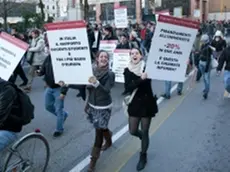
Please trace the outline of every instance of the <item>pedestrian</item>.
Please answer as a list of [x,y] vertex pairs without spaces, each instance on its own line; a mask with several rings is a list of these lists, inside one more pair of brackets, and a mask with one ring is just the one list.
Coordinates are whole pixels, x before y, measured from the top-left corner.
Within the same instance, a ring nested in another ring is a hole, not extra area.
[[203,91],[203,98],[206,99],[208,98],[208,94],[210,90],[210,78],[211,66],[211,62],[212,50],[210,46],[209,36],[207,34],[203,34],[201,38],[201,44],[200,57],[199,66],[201,73],[203,77],[204,85],[205,87]]
[[[227,48],[224,49],[222,54],[221,55],[219,59],[219,64],[217,68],[217,72],[219,75],[222,70],[223,68],[224,67],[224,81],[225,89],[228,93],[229,95],[230,93],[230,40],[228,40],[227,43]],[[225,68],[224,66],[225,65]]]
[[[109,68],[109,54],[105,51],[101,50],[98,54],[96,58],[96,64],[93,68],[93,72],[94,76],[90,77],[89,80],[90,86],[86,86],[89,92],[87,104],[85,109],[88,115],[89,120],[94,126],[96,135],[94,145],[92,149],[90,165],[89,164],[88,172],[91,172],[95,170],[96,163],[100,155],[100,151],[108,149],[112,144],[112,134],[108,127],[109,122],[111,115],[112,107],[112,103],[111,90],[114,85],[115,81],[115,75]],[[106,142],[102,147],[103,141],[104,138]]]
[[27,56],[28,63],[30,64],[30,67],[28,75],[28,83],[24,89],[26,92],[30,92],[32,87],[32,83],[35,76],[36,70],[38,70],[45,60],[46,56],[47,56],[45,52],[45,42],[41,34],[40,35],[40,31],[35,29],[36,30],[33,30],[31,34],[33,39],[32,40],[31,47],[28,49]]
[[[147,161],[147,152],[149,145],[149,130],[152,118],[158,111],[157,100],[156,96],[154,96],[151,85],[151,79],[147,79],[147,74],[142,72],[145,65],[140,49],[134,48],[130,52],[131,58],[130,62],[128,66],[124,71],[125,85],[125,90],[123,94],[130,95],[135,91],[136,92],[132,100],[128,105],[129,125],[129,131],[131,135],[138,137],[141,141],[141,149],[140,158],[136,168],[139,171],[145,168]],[[141,122],[141,130],[139,130],[139,125]]]
[[65,96],[67,92],[68,89],[65,87],[61,87],[57,84],[55,83],[52,65],[51,61],[51,57],[49,54],[48,56],[45,60],[41,68],[41,69],[36,71],[38,76],[44,76],[44,81],[46,82],[45,99],[45,106],[46,110],[56,116],[57,120],[56,125],[56,129],[54,133],[53,132],[53,137],[58,137],[62,135],[64,131],[64,123],[68,116],[68,114],[65,110],[64,112],[64,104]]

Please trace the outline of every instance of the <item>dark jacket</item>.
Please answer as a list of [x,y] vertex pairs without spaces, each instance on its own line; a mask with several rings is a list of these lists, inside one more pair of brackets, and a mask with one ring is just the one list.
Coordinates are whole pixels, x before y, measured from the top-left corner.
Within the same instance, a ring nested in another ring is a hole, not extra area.
[[117,37],[112,35],[110,36],[106,35],[103,40],[117,40]]
[[125,44],[121,44],[121,43],[117,45],[116,49],[130,49],[130,46],[128,42]]
[[205,72],[208,72],[210,68],[211,63],[212,49],[211,49],[209,44],[204,44],[206,45],[202,45],[200,52],[200,58],[199,56],[200,61],[205,62],[206,62],[206,65]]
[[[53,71],[51,59],[51,58],[50,54],[45,60],[41,68],[39,73],[37,74],[40,76],[44,76],[44,80],[46,83],[48,87],[53,88],[57,88],[61,87],[59,85],[55,83]],[[61,90],[61,94],[67,95],[66,94],[68,89],[66,88],[68,87],[62,87]]]
[[149,79],[143,80],[132,72],[131,73],[127,67],[124,71],[125,85],[124,83],[125,89],[124,94],[128,94],[129,96],[137,87],[138,89],[131,103],[129,104],[128,109],[128,113],[130,116],[137,117],[154,117],[155,115],[158,111],[157,100],[156,96],[153,95],[151,84],[151,80]]
[[20,132],[22,129],[22,124],[17,121],[16,118],[20,117],[21,113],[20,112],[20,108],[19,101],[18,99],[16,90],[9,84],[7,84],[7,82],[1,79],[0,80],[0,130],[3,130],[15,132]]
[[219,64],[217,68],[217,71],[221,71],[225,63],[226,63],[225,68],[225,70],[230,71],[230,47],[227,47],[223,52],[220,57],[219,60]]
[[112,102],[111,94],[111,90],[114,85],[115,81],[115,74],[112,72],[110,71],[107,73],[99,79],[98,80],[100,83],[98,87],[96,88],[95,88],[92,86],[87,86],[87,88],[89,91],[88,103],[89,103],[95,106],[107,106],[111,104]]
[[226,41],[222,39],[219,41],[217,41],[213,40],[211,44],[211,46],[215,47],[216,48],[216,52],[219,52],[224,50],[225,47],[226,49]]

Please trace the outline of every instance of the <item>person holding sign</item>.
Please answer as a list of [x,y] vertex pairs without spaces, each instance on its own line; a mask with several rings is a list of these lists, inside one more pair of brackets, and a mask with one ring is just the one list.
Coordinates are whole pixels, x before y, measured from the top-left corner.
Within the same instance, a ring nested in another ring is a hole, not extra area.
[[[85,109],[88,116],[89,121],[94,125],[96,135],[94,145],[91,154],[91,159],[89,167],[88,172],[94,171],[96,164],[97,160],[100,155],[100,151],[108,149],[112,144],[112,133],[108,130],[108,125],[111,115],[112,103],[111,90],[114,85],[115,81],[115,74],[109,70],[109,54],[105,51],[100,51],[96,59],[96,64],[93,69],[94,76],[90,77],[89,80],[90,85],[86,87],[89,91],[88,102]],[[103,142],[103,138],[105,138],[106,142],[104,146],[102,147]]]
[[40,70],[37,70],[36,72],[38,76],[44,76],[44,80],[46,83],[47,87],[45,91],[45,107],[47,111],[48,111],[57,117],[57,123],[56,130],[53,134],[54,137],[58,137],[62,135],[64,131],[64,123],[68,116],[68,114],[65,110],[64,112],[64,104],[65,96],[67,92],[68,89],[65,87],[61,87],[57,84],[55,83],[52,65],[51,60],[51,56],[49,55],[44,62]]
[[[151,122],[152,116],[153,118],[158,111],[157,101],[156,103],[157,98],[153,94],[151,84],[151,80],[147,78],[147,74],[142,72],[146,63],[142,59],[142,55],[141,50],[136,48],[132,48],[130,55],[131,55],[131,60],[127,69],[126,67],[124,72],[125,84],[125,89],[124,94],[130,96],[131,99],[127,105],[128,106],[129,124],[129,132],[134,136],[138,137],[141,141],[141,149],[140,158],[136,168],[139,171],[145,168],[147,161],[147,152],[149,144],[149,130]],[[142,130],[139,130],[139,126],[140,122]]]

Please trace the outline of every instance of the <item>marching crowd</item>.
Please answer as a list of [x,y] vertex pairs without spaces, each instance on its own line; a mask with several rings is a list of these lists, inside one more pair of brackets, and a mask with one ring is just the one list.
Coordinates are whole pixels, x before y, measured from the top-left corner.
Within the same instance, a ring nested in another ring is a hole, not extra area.
[[[89,78],[89,85],[67,85],[63,82],[55,83],[50,54],[49,51],[49,43],[46,34],[36,29],[32,31],[27,35],[19,34],[16,29],[12,29],[12,36],[22,40],[30,44],[29,48],[19,64],[18,64],[9,81],[0,80],[0,150],[2,150],[11,142],[15,141],[17,133],[19,133],[24,125],[18,118],[24,118],[18,97],[17,92],[11,84],[15,84],[18,74],[23,82],[18,86],[27,93],[31,92],[34,77],[41,76],[45,82],[45,109],[57,118],[56,128],[53,134],[54,138],[62,135],[64,131],[64,123],[69,114],[64,109],[64,101],[69,89],[75,89],[80,90],[76,97],[80,97],[86,102],[85,111],[88,115],[88,119],[93,125],[95,129],[95,140],[91,154],[91,161],[87,171],[91,172],[94,171],[98,157],[99,158],[101,150],[107,150],[112,144],[112,132],[108,127],[112,110],[112,102],[111,91],[115,82],[115,74],[109,69],[109,53],[103,50],[99,50],[100,40],[118,40],[117,49],[130,49],[130,61],[128,66],[124,71],[124,76],[125,80],[124,87],[124,101],[123,105],[127,108],[129,128],[130,134],[137,137],[141,142],[141,147],[140,158],[136,168],[138,171],[144,169],[147,162],[147,152],[149,144],[149,130],[152,118],[158,113],[157,98],[152,89],[151,81],[145,72],[145,62],[149,52],[153,35],[154,35],[155,23],[151,22],[147,22],[141,25],[133,25],[127,29],[115,29],[108,25],[104,26],[95,24],[94,26],[87,24],[87,31],[92,60],[93,76]],[[196,37],[192,51],[188,61],[188,70],[191,66],[195,66],[197,70],[196,80],[199,81],[202,76],[204,84],[203,98],[207,100],[210,88],[210,73],[213,68],[217,68],[217,72],[220,73],[225,63],[225,69],[224,78],[226,91],[230,93],[230,42],[228,38],[228,34],[223,35],[222,25],[229,34],[229,29],[230,23],[215,24],[211,22],[202,25]],[[165,81],[165,91],[162,96],[167,99],[170,99],[171,81]],[[178,83],[177,94],[181,95],[183,91],[183,83]],[[24,73],[23,66],[26,62],[30,65],[28,74]],[[219,61],[218,66],[212,66],[214,60]],[[214,28],[212,33],[208,28],[210,27]],[[141,124],[141,130],[138,129]]]

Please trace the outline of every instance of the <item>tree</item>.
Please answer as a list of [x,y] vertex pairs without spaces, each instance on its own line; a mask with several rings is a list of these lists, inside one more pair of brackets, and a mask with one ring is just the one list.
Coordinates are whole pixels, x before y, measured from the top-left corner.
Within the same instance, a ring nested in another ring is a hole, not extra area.
[[38,5],[41,11],[41,18],[44,23],[45,20],[45,15],[44,10],[45,6],[42,0],[39,0],[39,1]]
[[0,11],[0,17],[2,17],[4,22],[3,27],[6,32],[7,30],[7,18],[9,13],[15,6],[14,7],[15,3],[15,0],[10,1],[4,0],[1,2]]
[[89,5],[88,0],[84,0],[84,3],[83,0],[80,0],[80,4],[82,8],[83,6],[84,12],[84,20],[88,21],[89,17]]

